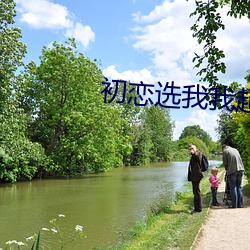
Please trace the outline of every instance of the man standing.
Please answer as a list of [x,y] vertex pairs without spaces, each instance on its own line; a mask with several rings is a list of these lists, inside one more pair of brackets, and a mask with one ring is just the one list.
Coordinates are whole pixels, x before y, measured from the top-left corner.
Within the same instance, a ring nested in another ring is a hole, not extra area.
[[200,182],[203,177],[202,171],[201,170],[201,166],[202,154],[198,149],[197,151],[196,145],[192,144],[189,144],[189,148],[191,155],[190,161],[188,169],[188,181],[190,181],[192,182],[192,186],[194,198],[194,208],[191,212],[191,214],[192,214],[203,211],[202,210],[202,206],[200,190]]
[[231,208],[242,208],[243,206],[242,184],[242,179],[244,172],[244,165],[243,165],[241,157],[237,149],[234,148],[227,145],[223,145],[222,147],[223,153],[223,164],[227,172],[228,181],[229,181],[231,195],[232,199],[232,203],[230,207]]

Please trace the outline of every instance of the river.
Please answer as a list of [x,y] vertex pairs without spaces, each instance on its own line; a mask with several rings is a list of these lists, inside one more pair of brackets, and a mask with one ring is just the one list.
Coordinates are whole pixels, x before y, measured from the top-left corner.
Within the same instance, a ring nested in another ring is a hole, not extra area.
[[[87,237],[82,240],[76,240],[63,249],[83,250],[93,249],[98,246],[101,249],[108,249],[109,246],[118,244],[121,234],[130,228],[138,221],[142,221],[146,216],[152,205],[166,197],[170,203],[176,192],[181,190],[183,186],[187,181],[187,166],[188,162],[170,162],[166,163],[154,164],[138,167],[116,168],[109,172],[100,174],[88,175],[78,179],[68,179],[36,180],[21,182],[14,184],[1,184],[0,191],[0,248],[5,248],[5,241],[14,240],[25,242],[26,238],[36,233],[43,228],[51,229],[53,226],[49,221],[55,217],[56,223],[60,225],[61,232],[66,234],[64,235],[65,243],[75,232],[75,226],[79,225],[83,226],[83,231]],[[41,230],[42,234],[41,241],[46,240],[47,246],[60,240],[60,234],[49,231]],[[218,166],[222,161],[219,160],[211,160],[210,165]],[[52,249],[59,249],[54,246]]]

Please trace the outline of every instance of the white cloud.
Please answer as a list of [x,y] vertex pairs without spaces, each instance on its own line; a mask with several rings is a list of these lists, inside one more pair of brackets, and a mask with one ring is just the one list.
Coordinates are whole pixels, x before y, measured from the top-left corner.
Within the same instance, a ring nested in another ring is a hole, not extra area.
[[189,17],[189,15],[194,8],[194,5],[189,2],[181,0],[177,0],[173,2],[166,1],[161,5],[155,7],[149,14],[144,16],[139,13],[134,15],[134,20],[138,22],[138,25],[131,30],[135,33],[132,37],[135,41],[134,48],[149,52],[153,62],[156,76],[160,77],[166,81],[173,80],[179,84],[177,85],[185,85],[195,78],[192,61],[193,52],[196,46],[196,41],[192,38],[192,34],[190,30],[193,21]]
[[186,119],[181,121],[175,121],[175,127],[173,136],[174,140],[178,140],[182,132],[185,127],[194,125],[198,125],[212,137],[213,141],[217,141],[218,139],[217,135],[214,129],[218,126],[217,122],[218,118],[218,113],[215,113],[211,114],[204,110],[193,110],[195,111],[191,111],[190,115],[191,116]]
[[76,41],[83,45],[84,48],[88,47],[89,43],[95,40],[95,34],[92,30],[90,26],[83,26],[81,23],[77,22],[73,28],[67,30],[65,34],[68,37],[73,37],[77,40]]
[[[145,84],[152,84],[155,86],[154,78],[149,70],[145,68],[141,70],[137,71],[127,70],[128,71],[118,72],[115,66],[113,65],[110,66],[103,70],[103,74],[110,82],[113,80],[123,80],[128,81],[132,83],[138,83],[138,85],[141,81]],[[146,92],[146,93],[147,98],[151,98],[154,103],[154,98],[152,94],[148,92]],[[151,88],[150,88],[153,93],[155,93],[155,88],[153,87]],[[143,88],[140,89],[141,95],[143,91]]]
[[237,80],[246,76],[246,70],[250,69],[250,35],[249,37],[250,31],[250,23],[248,17],[243,17],[240,19],[236,19],[232,17],[226,15],[228,9],[224,8],[221,12],[223,16],[223,21],[225,24],[225,30],[219,32],[218,37],[216,44],[225,52],[225,60],[227,67],[227,71],[225,76],[222,76],[228,81],[232,82]]
[[170,12],[174,5],[170,4],[168,3],[170,2],[165,1],[162,5],[156,6],[154,10],[152,11],[147,15],[141,15],[141,12],[133,13],[134,21],[139,22],[151,22],[156,21],[162,18],[163,18]]
[[63,34],[67,37],[73,38],[85,48],[89,46],[90,42],[93,42],[95,38],[95,34],[89,25],[84,26],[84,25],[78,22],[75,22],[75,17],[65,6],[58,4],[52,2],[48,0],[38,0],[34,1],[30,0],[17,0],[18,10],[21,14],[20,20],[25,23],[26,23],[31,27],[35,29],[41,29],[60,30],[64,30]]
[[118,72],[116,68],[116,66],[112,65],[103,70],[103,73],[105,77],[110,78],[109,80],[124,80],[129,81],[135,83],[140,83],[140,81],[143,81],[144,83],[151,84],[155,84],[154,79],[154,78],[149,70],[145,68],[141,70],[137,71],[127,70],[129,71]]
[[47,0],[38,0],[34,1],[30,0],[19,0],[17,1],[19,9],[21,12],[21,21],[26,23],[33,28],[40,29],[59,29],[72,27],[73,23],[71,19],[73,15],[68,11],[66,7],[59,4],[56,4]]
[[[163,75],[166,79],[170,79],[180,82],[197,81],[196,74],[198,70],[193,68],[192,58],[195,52],[201,53],[202,47],[196,43],[196,39],[192,37],[192,32],[189,27],[195,22],[195,17],[189,18],[189,15],[195,10],[194,1],[173,0],[175,1],[165,0],[162,4],[155,7],[150,13],[143,15],[139,12],[133,15],[134,21],[138,24],[131,30],[133,31],[134,47],[136,49],[149,52],[154,66],[156,76]],[[226,26],[226,30],[219,32],[217,42],[219,48],[225,51],[226,56],[225,61],[227,65],[227,74],[220,76],[221,81],[233,81],[244,78],[246,74],[246,70],[250,68],[250,62],[249,58],[250,52],[250,27],[248,18],[235,19],[226,15],[228,9],[225,8],[221,11],[222,19]]]

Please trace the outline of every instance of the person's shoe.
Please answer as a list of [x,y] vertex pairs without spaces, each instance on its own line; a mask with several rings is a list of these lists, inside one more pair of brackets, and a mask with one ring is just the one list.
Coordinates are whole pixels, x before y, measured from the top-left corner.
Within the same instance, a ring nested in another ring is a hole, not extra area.
[[236,208],[236,207],[231,205],[229,206],[227,207],[229,208]]
[[200,213],[201,211],[192,210],[190,213],[191,215],[196,213]]
[[243,208],[243,205],[239,205],[241,206],[238,206],[238,208]]
[[212,204],[212,206],[219,206],[221,204],[217,203],[216,204]]

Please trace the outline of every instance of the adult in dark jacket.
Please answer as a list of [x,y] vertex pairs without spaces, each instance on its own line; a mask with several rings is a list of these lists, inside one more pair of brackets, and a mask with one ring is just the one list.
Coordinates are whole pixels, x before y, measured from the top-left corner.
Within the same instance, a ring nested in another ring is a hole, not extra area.
[[242,184],[242,179],[244,172],[244,166],[240,155],[237,149],[234,148],[227,145],[223,145],[222,147],[223,153],[223,164],[227,173],[227,177],[229,182],[230,187],[230,191],[232,199],[232,203],[230,207],[235,208],[240,207],[238,208],[242,208],[243,206]]
[[191,212],[191,214],[192,214],[203,211],[202,210],[202,205],[200,189],[200,182],[203,177],[202,171],[201,170],[201,166],[202,154],[198,149],[197,151],[196,145],[192,144],[189,144],[189,148],[191,155],[190,161],[188,169],[188,181],[190,181],[192,182],[192,186],[194,198],[194,208]]

